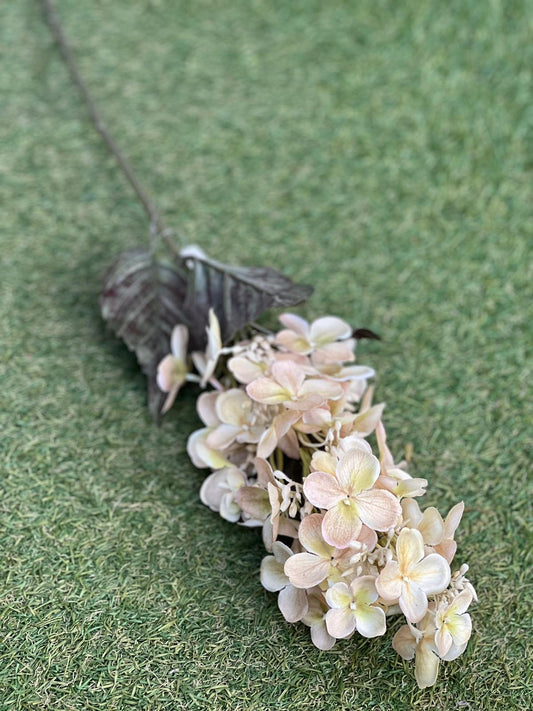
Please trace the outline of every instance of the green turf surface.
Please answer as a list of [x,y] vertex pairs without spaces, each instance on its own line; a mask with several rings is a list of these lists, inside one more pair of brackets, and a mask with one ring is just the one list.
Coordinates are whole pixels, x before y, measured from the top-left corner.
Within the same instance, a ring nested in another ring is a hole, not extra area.
[[104,329],[96,302],[103,272],[118,250],[146,241],[145,215],[92,129],[33,0],[0,3],[2,122],[1,199],[2,204],[0,482],[0,710],[55,709],[295,710],[526,709],[531,705],[532,617],[527,572],[531,565],[530,510],[532,290],[532,127],[532,2],[288,1],[59,0],[58,5],[83,71],[113,131],[150,188],[167,221],[219,259],[247,264],[269,264],[315,286],[315,296],[301,312],[311,318],[329,312],[382,333],[383,343],[360,343],[358,361],[377,368],[377,397],[385,401],[391,449],[400,456],[406,441],[414,444],[413,474],[431,480],[426,502],[445,511],[462,497],[466,504],[456,561],[467,562],[481,601],[473,608],[474,634],[465,656],[444,666],[434,689],[418,691],[412,670],[391,648],[392,630],[381,640],[340,642],[330,654],[315,650],[303,625],[288,626],[257,578],[263,553],[258,532],[232,526],[204,508],[197,498],[202,476],[186,458],[186,435],[197,426],[193,392],[186,393],[160,430],[151,424],[145,405],[144,383],[132,356]]

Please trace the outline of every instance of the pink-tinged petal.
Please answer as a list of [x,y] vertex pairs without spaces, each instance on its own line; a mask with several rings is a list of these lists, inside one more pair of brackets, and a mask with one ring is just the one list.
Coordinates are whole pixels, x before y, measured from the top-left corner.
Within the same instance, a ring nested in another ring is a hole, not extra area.
[[303,519],[300,525],[298,537],[304,548],[308,551],[329,560],[334,553],[334,549],[324,541],[322,534],[322,528],[323,514],[311,514]]
[[386,443],[386,431],[381,419],[376,426],[376,437],[380,456],[379,458],[383,468],[387,469],[390,467],[394,467],[394,461],[391,453]]
[[280,404],[290,399],[291,393],[285,389],[277,382],[270,378],[259,378],[248,384],[246,391],[251,398],[258,402],[271,405],[276,404]]
[[207,506],[212,510],[218,512],[220,508],[220,503],[223,496],[228,492],[227,479],[227,469],[221,469],[213,473],[206,478],[203,483],[200,490],[200,498],[203,504]]
[[325,619],[327,630],[330,635],[337,639],[343,638],[347,637],[354,632],[356,625],[355,617],[352,610],[349,608],[335,609],[330,609],[327,613]]
[[292,623],[300,621],[307,611],[308,604],[305,590],[296,588],[289,584],[288,586],[281,590],[278,596],[278,606],[283,616],[287,622]]
[[359,435],[353,434],[355,435],[350,435],[341,439],[338,446],[339,458],[342,454],[346,454],[354,449],[358,449],[372,455],[372,449],[369,443]]
[[439,593],[446,589],[450,581],[451,574],[449,565],[445,559],[441,556],[433,553],[429,555],[410,569],[409,577],[415,583],[428,595]]
[[237,356],[230,359],[227,364],[229,369],[238,381],[244,384],[248,384],[257,378],[264,376],[267,369],[266,363],[256,363],[245,357]]
[[345,498],[346,495],[339,485],[336,479],[330,475],[322,472],[313,472],[305,478],[303,487],[305,496],[313,505],[323,509],[330,509],[335,506],[340,501]]
[[[422,496],[426,493],[426,489],[428,485],[428,480],[421,478],[412,478],[408,476],[395,479],[396,483],[394,490],[395,495],[400,498],[405,497],[415,497]],[[391,469],[391,475],[396,476],[397,472],[402,471],[398,469]]]
[[276,447],[278,443],[278,437],[274,426],[271,426],[264,432],[259,441],[257,449],[257,454],[259,458],[266,459],[273,452]]
[[361,605],[370,605],[378,599],[378,594],[376,588],[376,577],[369,575],[363,576],[353,580],[350,586],[353,597],[359,607]]
[[384,567],[376,581],[376,587],[377,591],[382,598],[387,601],[395,601],[399,599],[402,588],[402,583],[401,576],[398,564],[396,561],[390,561]]
[[289,584],[289,580],[284,572],[283,565],[277,561],[274,556],[267,556],[263,558],[261,565],[260,574],[261,583],[265,589],[271,592],[277,592]]
[[345,504],[341,502],[336,506],[328,510],[324,517],[322,525],[322,531],[325,541],[331,545],[340,549],[347,548],[351,542],[356,539],[360,531],[362,524],[354,506]]
[[216,402],[220,392],[214,391],[212,392],[203,392],[198,398],[196,405],[198,414],[206,426],[211,427],[215,427],[221,423],[216,414]]
[[402,589],[399,600],[399,606],[409,622],[415,623],[421,620],[426,614],[428,607],[428,601],[425,592],[416,583],[404,580],[402,584]]
[[435,636],[435,642],[438,654],[441,658],[445,656],[451,648],[453,641],[452,636],[445,625],[436,631]]
[[343,387],[338,383],[321,379],[312,378],[304,382],[299,389],[298,398],[298,403],[304,410],[303,402],[307,403],[305,409],[312,407],[317,407],[328,400],[336,400],[343,396]]
[[359,413],[353,422],[353,430],[365,437],[372,433],[381,419],[384,407],[385,407],[384,403],[376,405],[363,412]]
[[432,645],[423,640],[418,646],[415,657],[415,677],[420,689],[428,688],[434,684],[437,678],[439,663],[439,658],[436,654]]
[[453,640],[454,645],[458,647],[466,644],[470,638],[472,630],[472,624],[470,615],[467,613],[459,615],[454,615],[451,620],[448,621],[448,629],[450,630]]
[[424,546],[423,537],[417,529],[403,528],[399,534],[396,546],[399,565],[403,574],[407,575],[411,568],[419,562],[424,556]]
[[465,589],[456,597],[454,599],[450,606],[449,605],[448,611],[460,615],[464,614],[469,607],[473,599],[472,591]]
[[414,658],[417,645],[416,640],[411,631],[408,625],[402,625],[396,633],[392,641],[393,649],[405,660],[410,660]]
[[176,385],[175,387],[171,389],[165,401],[161,410],[161,414],[166,414],[172,406],[180,389],[180,385]]
[[356,629],[363,637],[371,638],[383,635],[386,631],[386,619],[384,611],[380,608],[367,605],[363,605],[356,608],[355,613]]
[[369,552],[373,551],[377,543],[377,536],[376,531],[363,524],[360,532],[357,537],[357,541],[362,544],[366,546]]
[[182,325],[178,325],[173,329],[171,337],[171,348],[172,354],[184,362],[187,354],[188,336],[188,330],[186,326]]
[[466,643],[458,647],[453,643],[446,655],[445,654],[442,658],[443,661],[452,661],[456,659],[465,651],[467,645]]
[[310,553],[299,553],[290,557],[285,564],[285,573],[288,577],[292,585],[299,588],[305,588],[307,589],[319,584],[328,577],[330,565],[330,561]]
[[273,364],[271,369],[272,377],[279,383],[282,388],[292,395],[296,395],[303,383],[305,378],[305,371],[298,365],[290,360],[285,361],[277,361]]
[[248,421],[248,416],[250,412],[252,404],[243,390],[236,388],[232,388],[219,394],[216,403],[216,413],[219,419],[223,423],[240,427]]
[[165,392],[169,392],[175,384],[174,369],[175,359],[173,355],[166,355],[160,362],[157,369],[157,382],[159,389]]
[[337,467],[337,476],[340,486],[348,493],[352,495],[370,488],[374,483],[379,475],[380,466],[379,462],[375,456],[367,453],[360,449],[351,450],[341,458]]
[[450,539],[446,539],[434,547],[435,552],[441,555],[450,565],[457,550],[457,543]]
[[420,521],[417,527],[423,537],[425,544],[430,545],[436,545],[442,541],[444,534],[444,523],[440,514],[435,507],[428,507],[424,512]]
[[464,511],[464,502],[461,501],[457,504],[451,509],[446,517],[444,525],[445,534],[446,538],[453,538],[456,530],[462,518]]
[[312,346],[305,337],[298,335],[291,330],[282,330],[276,335],[275,342],[280,347],[292,352],[305,355],[312,351]]
[[325,651],[332,649],[336,641],[328,632],[325,622],[314,625],[310,628],[312,643],[319,649]]
[[311,470],[323,472],[333,476],[336,476],[336,470],[337,460],[332,455],[321,450],[317,450],[313,455],[311,461]]
[[353,361],[355,356],[353,352],[355,343],[351,338],[350,340],[325,344],[317,348],[312,355],[312,363],[316,366]]
[[401,505],[404,526],[411,528],[418,528],[418,525],[422,519],[422,513],[417,502],[410,498],[402,500]]
[[237,492],[235,498],[242,510],[254,519],[263,520],[270,516],[271,512],[271,507],[267,491],[257,486],[243,486]]
[[342,339],[349,338],[352,333],[352,329],[350,325],[339,318],[330,316],[326,316],[315,320],[311,325],[309,333],[311,342],[318,346]]
[[223,424],[218,426],[210,432],[206,439],[207,446],[216,450],[222,450],[227,448],[233,443],[240,432],[240,428],[227,424]]
[[301,336],[307,337],[309,330],[309,325],[307,321],[301,317],[295,314],[291,313],[284,313],[279,316],[279,321],[288,329],[292,331]]
[[352,602],[352,594],[347,584],[343,582],[338,582],[326,591],[326,600],[330,608],[340,609],[349,607]]
[[233,492],[229,491],[221,499],[219,512],[221,517],[230,522],[235,523],[240,519],[241,514],[241,510],[239,506],[235,501]]
[[358,514],[364,524],[375,530],[381,531],[385,531],[395,526],[401,515],[401,508],[398,499],[392,494],[385,490],[371,489],[373,490],[362,491],[354,497]]
[[231,463],[217,451],[208,447],[206,443],[206,440],[211,431],[211,428],[204,428],[192,433],[188,438],[187,447],[187,451],[194,465],[199,468],[210,467],[214,469],[220,469],[227,466],[231,466]]
[[280,438],[278,443],[279,447],[286,456],[290,458],[295,460],[299,459],[300,451],[300,446],[298,438],[296,432],[293,430],[289,430],[285,435]]
[[[335,378],[335,380],[342,381],[364,381],[374,376],[375,372],[373,369],[367,366],[351,365],[353,366],[347,366],[328,374]],[[364,383],[362,383],[362,384],[364,388]]]

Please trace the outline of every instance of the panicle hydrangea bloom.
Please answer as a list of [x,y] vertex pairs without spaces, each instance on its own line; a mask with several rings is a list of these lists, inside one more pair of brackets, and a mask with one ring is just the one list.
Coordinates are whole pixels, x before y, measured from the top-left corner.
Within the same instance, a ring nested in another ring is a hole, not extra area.
[[[440,663],[456,659],[465,649],[473,627],[468,609],[477,595],[465,575],[469,566],[463,565],[453,575],[450,569],[457,547],[454,537],[465,507],[460,501],[443,518],[436,508],[418,506],[428,484],[427,479],[409,475],[405,460],[396,463],[389,448],[382,419],[384,403],[373,404],[372,368],[354,363],[356,345],[350,325],[330,315],[310,323],[291,313],[279,317],[284,328],[275,334],[258,334],[229,346],[221,343],[217,317],[211,311],[205,353],[192,353],[192,363],[199,375],[191,374],[186,352],[187,333],[183,326],[174,329],[171,352],[160,364],[157,379],[162,390],[169,393],[164,408],[168,410],[186,379],[214,387],[199,396],[196,408],[204,426],[189,437],[187,448],[194,465],[212,470],[201,487],[201,501],[225,519],[248,527],[260,527],[267,554],[261,565],[261,581],[266,590],[278,593],[278,606],[287,622],[302,622],[310,628],[312,642],[321,650],[331,649],[338,640],[353,636],[374,637],[385,635],[388,617],[403,614],[407,623],[397,630],[391,645],[403,659],[415,661],[415,677],[421,689],[435,683]],[[368,438],[374,436],[377,446],[374,451]]]

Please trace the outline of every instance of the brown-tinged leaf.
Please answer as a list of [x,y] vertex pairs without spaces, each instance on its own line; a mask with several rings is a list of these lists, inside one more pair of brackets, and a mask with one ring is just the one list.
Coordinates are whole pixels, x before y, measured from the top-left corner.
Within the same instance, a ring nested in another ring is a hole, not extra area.
[[189,316],[191,346],[192,350],[204,348],[206,341],[205,327],[208,322],[208,311],[213,307],[220,323],[222,343],[228,343],[236,333],[255,320],[267,309],[274,307],[288,307],[305,301],[311,294],[314,289],[310,286],[296,284],[279,272],[269,267],[238,267],[221,263],[205,257],[187,256],[181,262],[180,267],[188,266],[189,274],[188,289],[184,309]]
[[170,349],[170,336],[175,325],[184,324],[189,330],[189,347],[191,351],[204,349],[207,340],[206,331],[210,307],[214,309],[220,323],[222,341],[227,344],[235,334],[257,318],[267,308],[291,306],[306,299],[312,291],[312,287],[294,284],[291,280],[271,268],[235,267],[211,260],[198,250],[175,257],[173,265],[158,262],[147,249],[137,248],[122,253],[111,266],[106,276],[100,302],[103,317],[115,332],[137,356],[139,362],[148,379],[148,397],[150,412],[158,419],[165,396],[158,388],[156,381],[157,365]]
[[115,332],[136,355],[139,363],[148,380],[148,404],[153,416],[157,419],[166,396],[157,388],[156,375],[158,362],[169,352],[170,335],[174,326],[187,320],[182,309],[187,289],[187,274],[181,271],[155,261],[148,249],[138,248],[121,253],[106,273],[100,300],[102,315]]

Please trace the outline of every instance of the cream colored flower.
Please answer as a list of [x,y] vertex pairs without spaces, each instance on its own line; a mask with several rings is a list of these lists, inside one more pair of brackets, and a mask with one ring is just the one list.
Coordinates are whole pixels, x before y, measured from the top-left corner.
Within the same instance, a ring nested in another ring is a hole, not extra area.
[[284,566],[294,553],[284,544],[278,541],[273,543],[272,549],[273,555],[264,557],[261,566],[261,584],[268,590],[272,592],[279,592],[278,599],[278,606],[287,622],[297,622],[308,612],[307,596],[305,590],[294,587],[284,572]]
[[174,402],[179,390],[186,381],[188,372],[188,367],[186,361],[187,356],[188,330],[186,326],[182,325],[178,325],[172,330],[171,341],[171,353],[162,359],[158,366],[157,373],[157,384],[160,389],[168,394],[161,411],[163,414],[168,411]]
[[212,379],[219,357],[223,352],[221,338],[219,321],[212,307],[209,311],[209,324],[206,328],[207,334],[207,344],[205,352],[194,351],[191,355],[194,364],[201,376],[201,386],[204,387]]
[[355,345],[355,341],[351,339],[352,329],[350,325],[336,317],[327,316],[315,320],[311,325],[304,319],[294,314],[281,314],[279,321],[287,328],[278,333],[275,340],[276,344],[292,352],[305,355],[312,354],[315,363],[334,363],[354,360],[353,352]]
[[435,632],[434,616],[432,612],[428,612],[416,628],[410,625],[402,625],[393,638],[392,645],[395,650],[403,659],[408,660],[415,658],[415,676],[418,686],[422,689],[432,686],[436,680],[440,661],[438,656],[434,638]]
[[337,639],[347,637],[356,630],[363,636],[371,638],[382,635],[386,632],[386,622],[384,610],[374,604],[378,599],[374,577],[369,575],[356,578],[348,585],[343,582],[336,583],[326,593],[326,600],[331,609],[326,613],[326,624],[329,634]]
[[298,537],[306,552],[298,553],[289,558],[285,565],[285,573],[296,588],[311,588],[323,582],[327,578],[334,577],[340,577],[343,571],[350,567],[350,558],[353,553],[350,549],[339,550],[326,543],[322,535],[322,528],[323,514],[313,514],[304,518],[299,527]]
[[470,615],[466,612],[472,601],[473,597],[470,590],[465,589],[448,604],[444,603],[438,606],[435,620],[437,629],[435,640],[439,656],[447,660],[456,659],[464,650],[471,635],[472,627]]
[[308,595],[308,610],[302,619],[303,623],[310,627],[311,638],[314,645],[319,649],[326,651],[331,649],[336,644],[336,639],[330,635],[327,629],[325,620],[327,611],[330,609],[326,602],[323,594],[318,588],[314,588]]
[[318,407],[328,400],[339,399],[343,393],[342,387],[338,383],[318,378],[312,378],[306,379],[309,370],[290,360],[276,361],[271,368],[271,377],[258,378],[249,383],[246,389],[249,396],[258,402],[268,405],[277,405],[282,404],[289,409],[303,411]]
[[390,560],[382,570],[376,582],[377,589],[381,597],[388,602],[398,602],[408,621],[414,623],[420,621],[426,614],[428,607],[427,595],[441,593],[449,584],[451,575],[448,563],[442,556],[434,553],[424,557],[424,545],[422,534],[416,529],[403,528],[400,532],[396,544],[397,560]]
[[214,472],[206,478],[200,490],[200,498],[202,502],[212,510],[220,513],[221,517],[231,522],[237,522],[241,515],[241,509],[235,499],[236,494],[239,489],[246,485],[246,478],[242,471],[235,467],[227,467]]
[[304,493],[313,505],[327,511],[323,519],[322,530],[325,541],[336,548],[345,548],[358,536],[363,523],[374,530],[385,531],[395,526],[401,513],[399,502],[391,493],[372,488],[379,474],[379,462],[374,456],[358,448],[349,451],[340,458],[333,477],[331,473],[316,471],[307,476],[304,482]]

